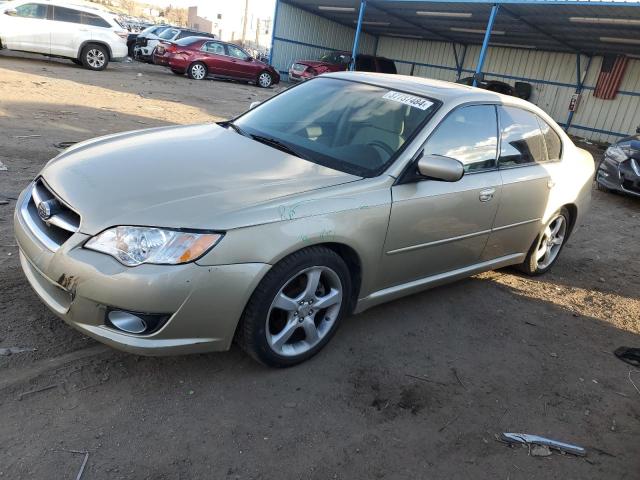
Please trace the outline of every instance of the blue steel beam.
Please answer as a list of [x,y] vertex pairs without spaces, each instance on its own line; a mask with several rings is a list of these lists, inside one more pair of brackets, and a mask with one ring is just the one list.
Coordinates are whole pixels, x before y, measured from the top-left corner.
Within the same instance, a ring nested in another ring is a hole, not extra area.
[[356,64],[356,58],[358,50],[359,38],[361,33],[364,14],[366,7],[366,0],[361,0],[360,4],[360,8],[354,40],[352,52],[352,59],[350,67],[351,71],[355,70]]
[[[491,34],[499,8],[499,4],[494,4],[492,7],[488,23],[486,29],[484,38],[478,62],[475,73],[478,74],[482,73],[482,70],[490,40]],[[474,75],[473,86],[477,86],[477,81]]]

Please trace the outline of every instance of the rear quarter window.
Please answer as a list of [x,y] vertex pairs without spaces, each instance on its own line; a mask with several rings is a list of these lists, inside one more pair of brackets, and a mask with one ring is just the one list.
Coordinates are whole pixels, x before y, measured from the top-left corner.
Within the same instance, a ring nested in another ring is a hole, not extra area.
[[505,106],[498,107],[501,136],[501,141],[499,161],[500,167],[505,168],[542,163],[548,160],[543,136],[536,115],[521,108]]
[[81,24],[81,11],[63,7],[55,6],[53,8],[53,20],[58,21],[70,23],[74,23]]
[[82,24],[93,26],[100,27],[110,28],[111,26],[106,20],[99,16],[91,13],[81,12],[81,20]]
[[546,147],[548,157],[549,161],[557,161],[561,159],[562,153],[562,141],[560,137],[548,123],[543,120],[539,117],[537,117],[544,139]]

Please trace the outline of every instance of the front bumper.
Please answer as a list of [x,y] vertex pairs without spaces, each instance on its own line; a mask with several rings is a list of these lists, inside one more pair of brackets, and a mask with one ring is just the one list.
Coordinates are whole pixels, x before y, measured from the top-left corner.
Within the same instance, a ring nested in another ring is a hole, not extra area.
[[605,156],[598,168],[596,176],[596,181],[606,188],[631,195],[640,197],[640,160],[636,159],[628,159],[619,163],[612,160]]
[[135,47],[134,48],[134,57],[135,59],[146,60],[152,60],[153,48],[149,47],[141,47],[137,46]]
[[[21,266],[31,286],[47,306],[68,324],[85,334],[118,349],[141,355],[167,355],[226,350],[230,347],[238,321],[251,294],[271,266],[259,263],[211,266],[202,266],[195,263],[174,266],[142,265],[132,268],[125,267],[109,256],[81,248],[90,236],[77,232],[54,252],[46,248],[25,223],[18,208],[14,216],[15,237],[20,251]],[[108,308],[137,312],[164,314],[171,316],[157,332],[147,335],[129,334],[108,326],[105,321]],[[24,191],[17,205],[22,204]]]

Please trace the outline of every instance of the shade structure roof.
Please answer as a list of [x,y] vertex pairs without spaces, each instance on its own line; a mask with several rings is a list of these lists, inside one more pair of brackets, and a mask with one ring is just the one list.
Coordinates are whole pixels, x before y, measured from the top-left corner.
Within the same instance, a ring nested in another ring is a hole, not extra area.
[[[492,6],[500,5],[492,31],[490,45],[578,53],[589,55],[616,54],[640,55],[640,1],[556,0],[499,0],[495,1],[475,0],[367,0],[362,27],[363,31],[373,35],[460,43],[469,45],[482,44]],[[281,0],[290,4],[344,25],[356,27],[361,0]]]

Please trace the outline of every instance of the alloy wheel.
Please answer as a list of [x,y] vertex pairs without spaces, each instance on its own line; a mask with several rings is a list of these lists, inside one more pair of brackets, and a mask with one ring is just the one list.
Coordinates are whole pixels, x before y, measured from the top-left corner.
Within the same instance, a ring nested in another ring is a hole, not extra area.
[[266,72],[263,72],[263,73],[259,75],[258,80],[259,85],[264,88],[266,88],[270,86],[272,82],[272,79],[270,74]]
[[198,80],[202,80],[206,75],[206,71],[204,66],[199,64],[196,64],[191,67],[191,74],[194,79]]
[[543,233],[535,253],[538,269],[545,269],[551,265],[556,259],[564,241],[567,229],[567,222],[565,217],[560,214],[551,221],[545,229]]
[[104,66],[106,59],[105,54],[101,50],[97,49],[91,49],[87,52],[86,57],[87,63],[93,68],[98,69]]
[[269,309],[266,322],[266,335],[268,344],[273,351],[279,355],[289,357],[304,354],[316,346],[331,330],[338,317],[343,299],[343,287],[339,277],[335,271],[325,266],[315,266],[300,271],[290,278],[279,291],[273,300]]

